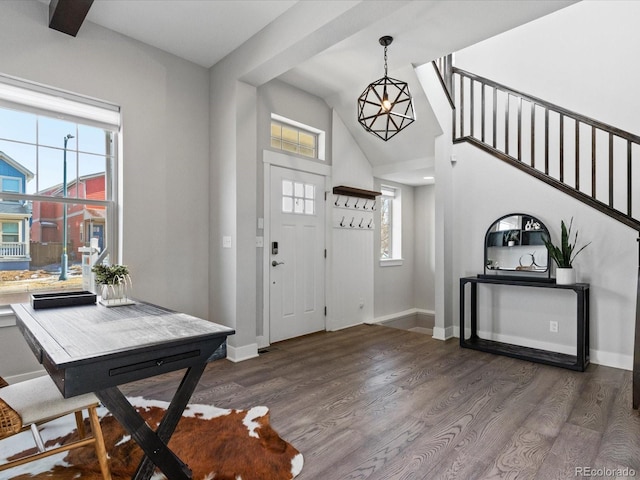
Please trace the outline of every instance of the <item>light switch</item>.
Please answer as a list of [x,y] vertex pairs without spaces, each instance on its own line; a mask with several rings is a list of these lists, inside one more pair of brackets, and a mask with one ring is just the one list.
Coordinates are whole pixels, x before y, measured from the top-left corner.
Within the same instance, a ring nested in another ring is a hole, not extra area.
[[223,245],[222,243],[223,248],[231,248],[232,246],[232,240],[231,236],[223,236]]

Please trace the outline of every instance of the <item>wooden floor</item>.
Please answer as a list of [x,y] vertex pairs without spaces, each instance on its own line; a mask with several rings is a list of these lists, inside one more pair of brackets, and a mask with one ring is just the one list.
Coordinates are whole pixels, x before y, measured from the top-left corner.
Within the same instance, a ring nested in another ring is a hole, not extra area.
[[[581,373],[460,348],[456,341],[440,342],[427,335],[380,326],[364,325],[337,332],[321,333],[274,344],[258,358],[235,364],[224,359],[209,364],[191,403],[206,403],[225,408],[245,408],[258,405],[270,407],[272,427],[304,454],[304,467],[299,479],[341,480],[346,479],[555,479],[586,478],[575,469],[622,469],[608,472],[598,478],[640,478],[640,414],[631,408],[631,372],[593,365]],[[126,392],[169,401],[179,377],[173,374],[126,386]]]

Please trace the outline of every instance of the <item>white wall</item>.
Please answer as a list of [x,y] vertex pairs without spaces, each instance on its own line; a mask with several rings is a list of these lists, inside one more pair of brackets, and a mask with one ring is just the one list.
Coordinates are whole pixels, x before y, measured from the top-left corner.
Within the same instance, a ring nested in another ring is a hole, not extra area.
[[[495,220],[503,215],[514,212],[530,213],[545,223],[553,239],[558,239],[560,234],[560,220],[574,218],[574,226],[583,242],[592,242],[579,256],[574,263],[580,282],[590,283],[591,287],[591,360],[596,363],[630,369],[632,364],[637,264],[637,232],[468,144],[461,144],[454,147],[458,160],[453,170],[455,195],[453,208],[455,213],[450,224],[454,240],[453,281],[450,286],[454,293],[454,306],[458,305],[459,277],[475,275],[483,271],[483,245],[486,231]],[[481,330],[504,336],[517,337],[527,346],[543,346],[563,352],[575,346],[575,295],[571,292],[555,292],[545,289],[505,288],[481,287],[480,306]],[[559,321],[559,334],[549,333],[549,320]]]
[[435,185],[427,185],[414,188],[414,199],[415,203],[414,214],[415,248],[414,259],[414,300],[415,308],[435,313],[435,194]]
[[[364,230],[338,227],[336,219],[341,215],[364,216],[353,210],[335,207],[333,194],[328,196],[331,200],[327,205],[327,215],[332,219],[328,237],[328,256],[327,273],[328,277],[327,300],[328,307],[327,330],[336,330],[365,322],[372,322],[374,314],[374,238],[377,230]],[[374,190],[374,181],[370,164],[349,132],[341,118],[334,111],[333,116],[333,153],[332,186],[349,186],[369,190]],[[367,214],[377,222],[375,212]]]
[[208,266],[209,248],[208,227],[209,113],[207,103],[209,78],[206,69],[88,22],[82,28],[75,38],[48,28],[48,6],[36,1],[2,1],[0,8],[0,72],[112,102],[122,107],[124,136],[122,153],[124,173],[123,246],[123,261],[131,267],[137,297],[206,318],[208,314]]

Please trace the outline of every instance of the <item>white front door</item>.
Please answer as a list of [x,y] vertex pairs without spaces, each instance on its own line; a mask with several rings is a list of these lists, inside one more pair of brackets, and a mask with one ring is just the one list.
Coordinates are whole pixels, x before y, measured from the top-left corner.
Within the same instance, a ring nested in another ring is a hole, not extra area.
[[270,310],[270,343],[326,329],[324,311],[325,303],[324,281],[325,271],[324,246],[324,176],[272,166],[270,170],[270,204],[270,236],[271,244],[266,246],[269,260]]

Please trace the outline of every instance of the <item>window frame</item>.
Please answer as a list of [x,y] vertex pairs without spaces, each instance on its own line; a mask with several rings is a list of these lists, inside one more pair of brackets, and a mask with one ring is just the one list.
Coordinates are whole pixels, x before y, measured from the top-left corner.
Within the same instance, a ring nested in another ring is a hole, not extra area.
[[[380,240],[379,263],[380,267],[399,266],[403,265],[402,250],[402,219],[401,196],[401,189],[387,185],[381,185],[380,189],[382,194],[380,200],[381,204],[380,211]],[[390,257],[384,257],[382,249],[383,243],[382,235],[384,222],[382,217],[384,210],[382,205],[384,201],[389,204],[388,209],[388,228]]]
[[[121,213],[122,207],[120,195],[120,141],[121,131],[119,106],[93,98],[80,95],[5,75],[0,73],[0,108],[12,110],[42,117],[65,121],[76,124],[76,130],[81,126],[93,127],[110,132],[111,141],[104,153],[85,152],[76,146],[73,152],[76,156],[88,154],[104,157],[105,165],[104,175],[105,179],[104,200],[83,198],[76,188],[75,196],[65,197],[61,196],[41,195],[38,190],[34,193],[26,193],[26,186],[22,185],[18,192],[2,192],[1,201],[31,202],[52,203],[62,205],[83,205],[88,208],[96,207],[104,210],[106,226],[103,239],[104,247],[100,257],[104,258],[108,255],[114,262],[121,261],[121,250],[119,242],[121,238]],[[25,142],[15,138],[5,137],[0,134],[1,140],[11,143],[33,145],[37,152],[42,146],[37,138],[32,142]],[[0,291],[0,305],[6,302],[3,299],[5,292]],[[72,181],[81,181],[82,175],[76,174]]]

